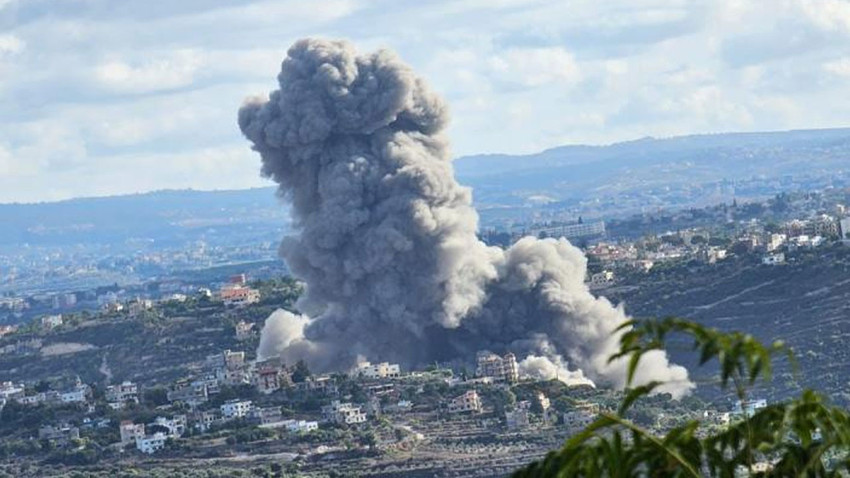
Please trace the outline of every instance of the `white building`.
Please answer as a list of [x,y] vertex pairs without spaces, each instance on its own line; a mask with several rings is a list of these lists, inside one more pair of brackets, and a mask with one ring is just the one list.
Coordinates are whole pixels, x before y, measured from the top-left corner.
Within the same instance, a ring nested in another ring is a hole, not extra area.
[[351,424],[364,423],[366,420],[366,415],[359,406],[356,406],[351,403],[343,403],[338,400],[334,400],[329,405],[322,407],[323,418],[330,422],[340,424]]
[[488,351],[482,351],[477,354],[477,366],[476,375],[479,377],[491,377],[497,381],[503,381],[511,383],[518,381],[518,366],[514,354],[509,353],[501,357]]
[[468,412],[477,413],[481,412],[482,408],[481,400],[476,390],[470,390],[462,395],[454,398],[448,403],[448,409],[449,413],[464,413]]
[[352,377],[361,377],[370,379],[387,378],[398,378],[400,375],[400,366],[397,364],[391,364],[384,362],[376,364],[372,364],[369,362],[361,362],[350,374]]
[[741,415],[745,414],[748,416],[754,415],[757,411],[766,407],[767,403],[765,399],[755,399],[742,402],[740,400],[736,401],[736,402],[731,412],[734,415]]
[[787,234],[781,234],[773,233],[770,237],[766,245],[767,251],[771,252],[777,249],[783,245],[787,240]]
[[105,392],[105,397],[107,401],[113,409],[121,409],[127,402],[139,403],[138,394],[138,386],[134,383],[129,381],[125,381],[120,384],[108,386]]
[[59,398],[62,403],[82,403],[86,402],[87,396],[89,389],[87,385],[78,383],[76,386],[71,389],[61,392]]
[[318,422],[314,421],[296,420],[286,420],[282,422],[290,433],[304,433],[316,430],[318,429]]
[[41,318],[41,323],[42,327],[48,329],[52,329],[61,326],[63,323],[63,319],[62,315],[48,315],[50,316],[45,316]]
[[146,454],[152,454],[163,448],[168,437],[164,433],[158,432],[152,435],[141,437],[136,439],[136,446],[139,451]]
[[226,402],[220,406],[221,414],[224,419],[234,419],[247,417],[252,408],[252,402],[249,400],[243,400],[235,399]]
[[762,257],[762,264],[767,265],[779,265],[785,263],[785,257],[784,253],[775,253],[766,255]]
[[614,271],[605,270],[591,275],[590,280],[590,285],[594,287],[599,287],[611,284],[614,282],[615,278]]
[[164,433],[169,437],[180,437],[186,432],[187,420],[185,415],[176,415],[169,419],[162,417],[157,417],[153,422],[148,425],[148,427],[160,427],[168,430]]

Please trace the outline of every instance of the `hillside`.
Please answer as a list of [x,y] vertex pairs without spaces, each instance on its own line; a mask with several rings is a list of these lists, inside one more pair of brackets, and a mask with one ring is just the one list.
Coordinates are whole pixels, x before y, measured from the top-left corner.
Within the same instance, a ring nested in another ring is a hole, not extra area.
[[[738,330],[750,333],[765,341],[784,340],[795,350],[800,372],[795,382],[789,374],[789,368],[781,363],[774,380],[774,390],[764,394],[776,396],[805,387],[823,390],[843,404],[850,403],[847,385],[850,381],[850,352],[846,347],[850,330],[850,248],[839,246],[829,251],[802,253],[794,257],[794,262],[778,266],[761,265],[754,259],[732,259],[713,265],[682,265],[653,271],[645,276],[636,276],[621,283],[616,287],[600,292],[616,302],[624,302],[629,313],[639,317],[677,315],[725,330]],[[684,350],[679,356],[680,361],[685,354]]]

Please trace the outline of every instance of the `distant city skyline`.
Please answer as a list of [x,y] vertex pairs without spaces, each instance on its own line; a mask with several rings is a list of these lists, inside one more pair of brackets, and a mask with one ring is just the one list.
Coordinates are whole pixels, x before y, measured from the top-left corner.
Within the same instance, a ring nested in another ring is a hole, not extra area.
[[392,48],[450,102],[453,117],[449,132],[456,156],[481,153],[530,153],[565,144],[604,144],[643,137],[739,131],[765,131],[849,126],[850,106],[840,100],[850,94],[850,2],[843,0],[778,0],[767,5],[756,1],[594,1],[476,0],[433,2],[330,0],[320,3],[298,1],[190,0],[173,1],[43,0],[0,0],[0,202],[27,202],[172,189],[233,189],[272,185],[259,176],[259,162],[236,126],[236,111],[245,97],[275,89],[274,79],[287,48],[296,38],[314,36],[350,39],[361,51]]

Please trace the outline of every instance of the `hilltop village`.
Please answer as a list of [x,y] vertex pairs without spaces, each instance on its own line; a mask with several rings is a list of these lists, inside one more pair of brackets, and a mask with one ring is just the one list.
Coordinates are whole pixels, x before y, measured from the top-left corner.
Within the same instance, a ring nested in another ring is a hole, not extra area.
[[[459,476],[504,474],[554,448],[620,402],[621,392],[580,384],[564,384],[555,377],[524,377],[514,355],[481,350],[472,364],[436,364],[410,371],[396,364],[360,362],[356,367],[324,374],[314,373],[304,362],[286,363],[279,359],[257,360],[256,351],[264,319],[277,308],[291,308],[302,291],[301,284],[290,278],[253,279],[242,273],[225,280],[163,294],[156,288],[148,294],[116,288],[97,296],[97,308],[65,313],[61,308],[21,324],[3,325],[0,340],[0,452],[10,473],[33,462],[56,471],[75,464],[97,471],[116,464],[147,470],[179,468],[188,459],[201,459],[240,470],[260,467],[321,476],[342,463],[359,473],[386,476]],[[580,230],[589,235],[570,239],[583,247],[588,259],[587,285],[595,293],[639,302],[628,293],[670,275],[697,269],[703,277],[727,267],[758,271],[801,264],[845,250],[850,222],[842,205],[817,194],[751,204],[722,206],[681,212],[671,217],[566,225],[538,224],[537,236],[565,236]],[[774,398],[766,395],[742,404],[729,397],[705,397],[698,394],[679,400],[659,394],[629,411],[635,422],[660,432],[696,416],[720,428],[765,405]],[[639,232],[631,239],[606,237],[625,227]],[[643,231],[654,221],[673,229],[653,234]],[[484,234],[484,240],[506,239],[502,233]],[[5,298],[6,309],[19,303]]]

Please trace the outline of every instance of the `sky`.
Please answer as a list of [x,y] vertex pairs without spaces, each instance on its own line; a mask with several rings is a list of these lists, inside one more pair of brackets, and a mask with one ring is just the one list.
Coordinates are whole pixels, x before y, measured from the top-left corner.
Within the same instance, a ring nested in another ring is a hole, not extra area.
[[32,202],[171,189],[231,189],[271,185],[259,175],[259,159],[240,135],[235,112],[246,97],[270,92],[288,46],[301,37],[346,38],[363,51],[392,48],[449,101],[453,118],[449,130],[455,156],[483,153],[530,153],[565,144],[603,144],[652,136],[850,126],[850,0],[605,0],[458,0],[454,1],[358,0],[0,0],[0,202]]

